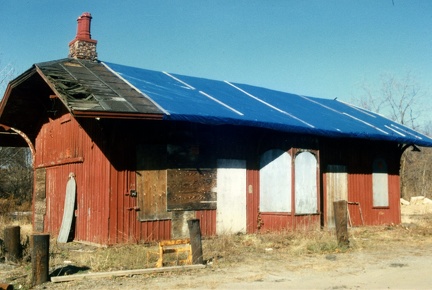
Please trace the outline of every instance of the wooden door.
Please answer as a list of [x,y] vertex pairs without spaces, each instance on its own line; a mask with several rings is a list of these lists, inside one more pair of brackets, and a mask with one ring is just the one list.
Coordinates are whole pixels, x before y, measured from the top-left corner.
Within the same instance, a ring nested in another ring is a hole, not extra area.
[[326,191],[327,195],[326,202],[326,219],[327,227],[331,228],[335,228],[334,214],[333,201],[344,200],[348,201],[348,176],[346,166],[340,165],[327,165],[326,182]]

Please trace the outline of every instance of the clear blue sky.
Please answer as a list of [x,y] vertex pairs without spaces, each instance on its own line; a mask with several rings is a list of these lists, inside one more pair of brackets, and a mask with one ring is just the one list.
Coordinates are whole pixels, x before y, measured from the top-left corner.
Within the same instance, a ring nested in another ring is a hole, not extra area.
[[337,98],[348,101],[359,92],[359,85],[365,81],[372,83],[380,81],[380,75],[387,72],[400,77],[410,71],[415,75],[423,88],[431,89],[432,79],[432,0],[322,0],[311,1],[287,0],[223,0],[153,1],[81,0],[77,1],[53,0],[0,0],[0,66],[9,63],[13,64],[18,74],[31,67],[34,63],[64,58],[68,53],[68,43],[76,36],[77,17],[84,12],[92,13],[92,38],[98,40],[99,59],[122,64],[189,75],[251,84],[294,93],[325,98]]

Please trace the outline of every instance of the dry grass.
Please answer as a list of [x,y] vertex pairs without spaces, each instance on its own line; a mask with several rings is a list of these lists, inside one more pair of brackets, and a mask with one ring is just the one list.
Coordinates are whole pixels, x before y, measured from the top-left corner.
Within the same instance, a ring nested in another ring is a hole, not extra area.
[[2,216],[6,215],[12,211],[16,211],[20,212],[25,211],[29,211],[31,208],[31,202],[23,202],[23,203],[16,199],[12,198],[6,198],[8,199],[1,198],[0,201],[0,216]]
[[[228,268],[240,263],[261,263],[270,262],[275,259],[289,259],[293,257],[312,256],[330,256],[337,253],[351,253],[360,252],[365,249],[369,251],[378,251],[396,246],[409,247],[420,247],[432,242],[432,214],[424,214],[419,216],[416,223],[397,226],[382,226],[353,228],[349,228],[350,247],[344,248],[338,247],[334,231],[319,230],[313,231],[288,231],[276,233],[225,235],[203,239],[203,246],[204,260],[214,268]],[[56,275],[72,274],[80,272],[93,272],[149,268],[154,267],[157,259],[157,245],[135,244],[107,247],[100,247],[78,243],[58,244],[54,238],[50,242],[50,271]],[[26,256],[18,272],[12,272],[6,276],[0,278],[4,281],[20,281],[21,285],[29,285],[30,266],[28,252],[28,238],[31,233],[31,225],[25,220],[18,221],[0,216],[0,239],[4,239],[3,234],[5,225],[21,225],[21,239],[25,249],[24,255]],[[19,280],[17,276],[24,277]]]
[[[224,235],[203,239],[204,261],[220,266],[238,263],[251,259],[274,255],[286,256],[323,255],[345,252],[360,251],[365,248],[371,249],[383,246],[387,247],[393,243],[409,243],[414,241],[419,242],[423,239],[432,238],[432,223],[424,223],[423,227],[419,225],[409,228],[402,226],[384,226],[353,228],[349,228],[350,242],[350,247],[343,248],[338,247],[335,232],[326,230],[297,232],[289,231],[277,233],[251,234]],[[157,260],[157,245],[134,244],[105,247],[100,247],[79,243],[58,244],[54,238],[50,242],[50,266],[51,270],[69,265],[74,265],[93,272],[147,268],[154,267]],[[31,233],[31,224],[21,222],[21,239],[24,246],[28,246],[28,240]],[[4,218],[0,217],[0,238],[3,238]],[[20,221],[9,221],[9,225],[20,224]],[[429,218],[432,222],[432,214]]]

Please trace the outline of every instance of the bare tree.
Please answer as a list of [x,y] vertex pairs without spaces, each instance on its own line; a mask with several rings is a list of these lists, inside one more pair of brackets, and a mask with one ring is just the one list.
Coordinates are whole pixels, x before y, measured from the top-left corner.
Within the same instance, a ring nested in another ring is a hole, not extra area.
[[[12,199],[17,204],[29,203],[31,199],[32,189],[32,179],[31,156],[30,150],[26,148],[0,147],[0,199]],[[0,98],[2,98],[5,89],[9,81],[13,78],[15,71],[11,63],[4,65],[0,61]]]
[[373,87],[367,84],[362,85],[362,87],[364,94],[358,99],[353,100],[362,107],[383,115],[396,122],[417,130],[420,129],[420,125],[424,112],[428,110],[425,105],[425,101],[428,95],[427,91],[422,89],[420,85],[416,81],[411,72],[407,72],[404,76],[399,78],[389,74],[383,74],[381,77],[381,82],[379,87]]
[[15,70],[12,64],[10,63],[4,65],[3,66],[0,59],[0,101],[3,97],[3,95],[5,90],[8,83],[13,77],[15,74]]
[[21,204],[31,200],[32,188],[32,178],[31,155],[30,150],[26,148],[0,147],[0,198],[7,199],[13,198],[18,204]]
[[[410,72],[407,72],[404,77],[398,78],[393,75],[387,74],[381,76],[381,84],[377,87],[366,85],[362,86],[364,93],[359,99],[353,101],[362,107],[383,115],[394,121],[427,134],[432,132],[432,122],[424,120],[423,114],[428,111],[427,100],[431,98],[431,93],[426,90],[422,89]],[[424,148],[422,153],[414,152],[408,150],[402,155],[400,171],[401,181],[401,196],[408,199],[414,195],[432,196],[432,170],[430,167],[432,160],[432,150],[428,148]]]

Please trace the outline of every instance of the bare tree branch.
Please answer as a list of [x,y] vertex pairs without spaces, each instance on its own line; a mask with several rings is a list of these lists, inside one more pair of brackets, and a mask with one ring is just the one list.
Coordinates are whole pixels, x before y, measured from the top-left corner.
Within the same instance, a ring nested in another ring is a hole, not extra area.
[[15,74],[15,70],[14,66],[10,63],[5,64],[7,65],[2,65],[1,60],[0,58],[0,101],[3,97],[3,95],[7,85],[10,80],[13,79],[13,78]]
[[[380,84],[374,86],[369,84],[363,84],[362,89],[364,93],[357,99],[352,100],[357,104],[362,107],[383,115],[394,121],[417,130],[420,130],[430,135],[432,134],[432,121],[427,122],[422,118],[429,109],[426,105],[431,95],[428,91],[422,89],[413,76],[411,72],[407,72],[403,77],[398,78],[390,74],[385,74],[381,76]],[[422,148],[422,153],[413,152],[406,150],[401,159],[400,175],[401,177],[401,191],[402,197],[409,198],[416,195],[431,196],[432,192],[432,169],[430,165],[432,162],[432,149],[428,148]],[[422,121],[425,123],[420,127]]]
[[381,84],[373,86],[369,84],[363,84],[362,89],[364,94],[354,100],[355,103],[362,107],[383,115],[394,121],[415,129],[419,129],[421,118],[426,111],[425,102],[427,92],[421,89],[419,85],[415,80],[411,72],[407,72],[404,77],[398,78],[390,74],[385,74],[381,76]]

